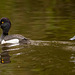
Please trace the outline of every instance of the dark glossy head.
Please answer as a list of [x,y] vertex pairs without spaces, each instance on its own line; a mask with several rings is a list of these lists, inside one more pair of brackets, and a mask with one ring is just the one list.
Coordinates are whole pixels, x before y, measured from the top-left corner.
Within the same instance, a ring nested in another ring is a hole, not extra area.
[[11,23],[9,19],[7,18],[1,18],[0,22],[0,26],[3,31],[3,34],[8,34],[8,32],[11,26]]

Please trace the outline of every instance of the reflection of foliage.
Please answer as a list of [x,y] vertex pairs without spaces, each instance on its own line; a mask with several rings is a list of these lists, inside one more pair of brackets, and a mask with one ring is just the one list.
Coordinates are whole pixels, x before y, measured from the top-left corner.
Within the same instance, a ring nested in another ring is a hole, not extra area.
[[71,0],[60,0],[62,1],[58,0],[57,1],[55,5],[55,8],[54,8],[56,12],[57,15],[64,16],[68,17],[68,18],[72,16],[73,17],[75,16],[71,13],[75,13],[74,8],[75,4],[73,2],[75,1]]
[[74,12],[75,8],[75,1],[73,0],[18,0],[14,1],[16,0],[12,1],[7,0],[5,1],[1,1],[0,4],[0,16],[2,17],[6,16],[4,17],[9,17],[11,19],[12,23],[13,27],[12,25],[11,33],[19,33],[25,35],[23,36],[31,37],[31,39],[42,39],[51,40],[49,39],[54,40],[66,40],[70,38],[70,36],[75,35],[70,33],[74,33],[75,32],[74,27],[75,29],[75,19],[74,21],[75,14],[74,16],[75,10]]

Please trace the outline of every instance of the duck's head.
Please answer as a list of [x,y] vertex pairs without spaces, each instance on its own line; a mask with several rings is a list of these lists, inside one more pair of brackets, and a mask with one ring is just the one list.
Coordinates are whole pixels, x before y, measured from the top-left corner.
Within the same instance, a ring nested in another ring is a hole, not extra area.
[[0,23],[0,27],[3,31],[3,34],[7,35],[11,26],[11,23],[9,19],[7,18],[1,18]]

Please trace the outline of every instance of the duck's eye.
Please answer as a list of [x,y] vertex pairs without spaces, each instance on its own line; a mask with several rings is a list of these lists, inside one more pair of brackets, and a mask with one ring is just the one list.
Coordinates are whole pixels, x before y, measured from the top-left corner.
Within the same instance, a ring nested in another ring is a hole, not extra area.
[[4,23],[3,21],[2,24]]

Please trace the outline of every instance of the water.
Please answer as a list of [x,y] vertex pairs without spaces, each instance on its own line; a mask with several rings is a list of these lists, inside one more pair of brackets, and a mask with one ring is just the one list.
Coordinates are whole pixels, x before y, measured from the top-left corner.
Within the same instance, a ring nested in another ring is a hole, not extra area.
[[[74,75],[75,73],[75,42],[73,41],[69,41],[69,39],[75,35],[75,18],[74,20],[75,14],[74,16],[75,10],[75,2],[72,0],[71,1],[65,0],[66,1],[60,0],[51,0],[53,1],[47,0],[37,0],[33,1],[29,0],[8,0],[4,0],[0,2],[0,18],[3,17],[8,17],[10,20],[12,24],[9,34],[20,34],[30,39],[31,40],[31,44],[27,45],[20,45],[13,46],[11,47],[8,45],[0,45],[0,75]],[[0,31],[0,35],[2,32],[3,31]]]

